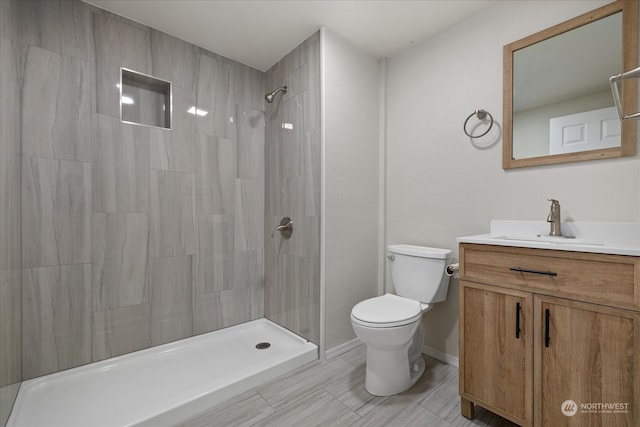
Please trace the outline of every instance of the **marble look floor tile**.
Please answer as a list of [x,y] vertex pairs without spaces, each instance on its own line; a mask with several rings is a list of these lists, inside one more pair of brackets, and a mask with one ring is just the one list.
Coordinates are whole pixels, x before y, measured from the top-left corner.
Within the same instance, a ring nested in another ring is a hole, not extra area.
[[365,380],[366,366],[364,362],[357,364],[347,365],[342,375],[336,376],[323,388],[335,397],[353,411],[362,416],[374,409],[383,401],[389,398],[388,396],[375,396],[367,392],[364,386]]
[[429,390],[419,404],[422,407],[444,419],[448,419],[460,413],[458,385],[458,378],[452,369],[452,375],[432,382]]
[[132,305],[137,305],[148,302],[148,265],[149,223],[147,214],[93,214],[92,233],[93,306],[95,311],[105,310]]
[[331,426],[350,425],[358,420],[359,416],[350,410],[324,390],[317,390],[312,393],[300,399],[299,401],[255,424],[257,426],[270,426],[279,427],[290,426],[292,427],[304,425],[311,426]]
[[23,376],[24,380],[91,362],[91,294],[90,290],[91,272],[91,264],[80,264],[22,270],[22,300],[23,314],[22,318]]
[[408,390],[401,394],[417,403],[422,402],[427,396],[432,395],[437,387],[444,383],[448,384],[452,383],[457,388],[457,370],[455,367],[425,355],[425,371],[423,375],[416,384],[415,384]]
[[443,427],[447,426],[447,422],[436,415],[431,413],[412,402],[404,396],[395,395],[383,401],[375,408],[357,422],[352,426],[374,427],[379,426],[383,427],[398,426],[407,426],[416,427],[420,426],[429,427]]
[[305,366],[291,373],[256,388],[260,394],[274,409],[279,410],[297,400],[330,383],[334,376],[342,375],[345,370],[345,363],[339,360],[335,359],[330,361],[313,363]]
[[93,329],[92,342],[93,362],[147,348],[151,345],[150,328],[150,304],[141,304],[97,312],[93,312]]
[[364,343],[361,343],[351,350],[340,355],[336,357],[343,361],[352,365],[359,366],[366,362],[366,356],[367,348]]
[[[365,391],[357,389],[364,380],[363,371],[366,358],[366,346],[360,345],[352,350],[328,361],[315,361],[253,390],[238,398],[240,406],[236,406],[233,401],[213,408],[190,421],[189,427],[202,427],[214,425],[232,426],[233,422],[226,422],[228,414],[243,412],[238,408],[247,406],[250,418],[253,414],[251,407],[244,402],[255,402],[259,408],[266,408],[264,400],[276,411],[267,418],[257,421],[256,425],[293,425],[297,426],[319,425],[337,427],[354,425],[361,426],[382,426],[413,427],[417,426],[440,427],[460,426],[515,427],[515,425],[479,407],[476,419],[470,420],[461,417],[458,404],[450,420],[444,419],[422,407],[403,395],[398,395],[371,399],[354,412],[350,409],[366,400]],[[445,375],[449,370],[443,369],[431,378],[435,381],[436,377],[443,380],[435,386],[456,383],[457,374]],[[442,363],[425,356],[430,365],[431,371]],[[347,419],[325,418],[344,413],[345,409],[349,415]],[[255,396],[254,392],[259,394],[264,401]],[[452,367],[453,373],[458,371]],[[451,399],[459,402],[459,398]]]
[[458,413],[446,422],[448,422],[447,426],[456,427],[469,427],[473,426],[494,427],[519,427],[519,426],[483,408],[476,406],[476,415],[474,419],[470,420],[462,416],[460,412],[459,403],[458,404]]
[[257,422],[263,420],[275,412],[261,396],[253,390],[233,398],[226,402],[215,407],[211,410],[203,413],[185,422],[177,425],[181,427],[222,426],[244,427],[253,426]]
[[151,333],[151,345],[157,345],[191,336],[193,332],[193,301],[192,297],[193,281],[193,256],[180,256],[179,257],[153,258],[150,263],[151,321],[150,327]]
[[22,148],[24,156],[70,160],[91,161],[91,126],[90,103],[89,68],[86,60],[63,55],[36,47],[29,47],[24,74],[21,121],[22,137]]
[[23,157],[22,164],[22,257],[23,268],[70,264],[91,263],[91,164],[84,162],[64,161]]

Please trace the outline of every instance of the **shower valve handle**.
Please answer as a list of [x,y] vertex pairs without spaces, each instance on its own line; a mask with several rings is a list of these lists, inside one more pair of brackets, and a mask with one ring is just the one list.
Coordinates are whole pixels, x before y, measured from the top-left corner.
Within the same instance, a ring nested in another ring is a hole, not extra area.
[[281,220],[279,225],[275,227],[270,236],[273,237],[276,231],[280,231],[282,237],[286,239],[290,238],[293,232],[293,221],[288,217],[283,217]]

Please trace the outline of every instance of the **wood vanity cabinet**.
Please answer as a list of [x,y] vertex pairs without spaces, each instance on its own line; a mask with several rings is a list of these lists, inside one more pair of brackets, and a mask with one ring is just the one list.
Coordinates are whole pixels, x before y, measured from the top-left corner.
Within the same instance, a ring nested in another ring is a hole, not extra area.
[[474,405],[479,405],[522,426],[551,427],[571,426],[640,427],[640,257],[460,243],[460,353],[459,386],[462,416],[473,419]]

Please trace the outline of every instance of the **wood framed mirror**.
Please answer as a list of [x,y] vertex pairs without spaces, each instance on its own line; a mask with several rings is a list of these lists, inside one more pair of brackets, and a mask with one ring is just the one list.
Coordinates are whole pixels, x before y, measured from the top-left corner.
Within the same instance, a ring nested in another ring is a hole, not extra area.
[[[629,156],[636,155],[637,120],[619,121],[609,83],[610,77],[638,66],[638,0],[619,0],[504,46],[503,85],[503,169]],[[623,80],[621,93],[623,111],[632,112],[638,111],[638,79]]]

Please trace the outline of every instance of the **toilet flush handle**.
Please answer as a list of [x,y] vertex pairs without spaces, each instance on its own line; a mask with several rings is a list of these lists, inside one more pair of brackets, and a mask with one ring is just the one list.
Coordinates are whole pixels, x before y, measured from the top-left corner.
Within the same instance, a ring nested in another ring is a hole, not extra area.
[[394,261],[395,259],[395,254],[391,253],[392,254],[388,254],[387,257],[389,260]]

